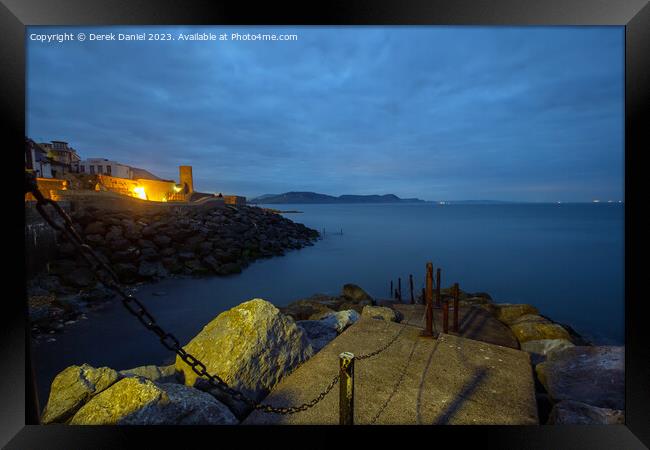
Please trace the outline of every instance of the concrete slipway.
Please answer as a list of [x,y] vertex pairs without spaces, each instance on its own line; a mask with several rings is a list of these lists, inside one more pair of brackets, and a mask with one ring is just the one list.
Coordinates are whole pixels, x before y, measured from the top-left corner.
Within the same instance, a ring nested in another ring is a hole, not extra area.
[[[420,337],[423,310],[421,305],[398,305],[405,314],[404,323],[394,323],[365,317],[353,325],[279,383],[264,402],[276,406],[296,406],[315,398],[328,385],[339,369],[339,353],[351,352],[357,355],[369,353],[385,344],[402,330],[398,339],[381,354],[355,362],[354,423],[359,424],[498,424],[526,425],[538,424],[537,410],[531,364],[527,353],[509,347],[474,339],[481,336],[476,326],[482,323],[488,339],[508,344],[510,340],[497,324],[489,323],[480,311],[472,313],[473,307],[461,311],[461,336],[463,333],[463,317],[467,334],[473,334],[473,339],[441,333],[437,339]],[[338,383],[327,396],[312,408],[295,414],[284,415],[254,411],[243,424],[339,424],[339,388]],[[437,319],[436,326],[441,329]]]

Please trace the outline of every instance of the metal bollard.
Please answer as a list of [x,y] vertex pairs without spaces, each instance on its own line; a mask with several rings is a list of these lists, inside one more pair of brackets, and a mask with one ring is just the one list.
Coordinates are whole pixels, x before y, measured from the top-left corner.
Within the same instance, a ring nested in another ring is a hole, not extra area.
[[455,282],[454,287],[454,295],[453,306],[454,310],[453,319],[453,331],[458,333],[459,329],[459,284]]
[[449,307],[449,303],[447,299],[445,299],[442,306],[443,308],[443,333],[448,334],[448,325]]
[[413,286],[413,276],[411,273],[409,276],[410,295],[410,303],[413,304],[415,303],[414,297]]
[[433,277],[432,279],[433,271],[433,267],[431,262],[428,262],[426,266],[426,281],[425,302],[426,308],[425,312],[426,320],[426,326],[421,335],[424,336],[433,336],[433,315],[432,294],[433,286],[432,288]]
[[436,276],[436,306],[439,307],[441,306],[441,290],[440,283],[441,269],[437,267]]
[[339,381],[340,387],[339,408],[340,416],[339,425],[354,425],[354,361],[355,355],[349,352],[344,352],[339,355],[340,361],[340,376]]

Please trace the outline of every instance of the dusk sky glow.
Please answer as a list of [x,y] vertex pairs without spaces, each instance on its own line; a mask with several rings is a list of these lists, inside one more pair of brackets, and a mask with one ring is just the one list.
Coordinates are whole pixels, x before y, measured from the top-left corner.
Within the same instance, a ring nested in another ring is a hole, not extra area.
[[[431,200],[490,199],[524,201],[559,201],[624,200],[624,27],[158,27],[27,27],[27,135],[37,141],[66,140],[85,158],[102,157],[143,168],[165,178],[178,179],[178,165],[192,165],[197,190],[248,196],[291,191],[311,191],[328,194],[387,194]],[[192,41],[37,42],[29,39],[29,34],[45,32],[126,33],[260,33],[297,34],[298,41]]]

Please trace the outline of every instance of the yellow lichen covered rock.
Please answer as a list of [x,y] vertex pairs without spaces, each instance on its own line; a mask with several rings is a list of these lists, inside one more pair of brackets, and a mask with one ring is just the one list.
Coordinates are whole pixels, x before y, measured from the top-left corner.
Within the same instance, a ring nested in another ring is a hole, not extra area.
[[64,422],[71,418],[86,402],[115,383],[121,376],[114,370],[107,367],[95,368],[87,364],[79,366],[75,365],[66,368],[55,377],[52,383],[49,398],[42,415],[41,420],[43,424]]
[[[254,400],[261,400],[281,378],[289,373],[298,365],[313,355],[313,350],[307,336],[291,317],[286,316],[270,303],[262,299],[253,299],[222,313],[205,326],[202,331],[187,344],[184,349],[203,362],[206,366],[209,373],[218,375],[230,386],[241,391]],[[184,376],[184,381],[187,386],[194,386],[198,376],[184,361],[177,357],[175,366]]]
[[510,328],[520,343],[536,340],[563,339],[569,341],[570,337],[569,333],[560,325],[544,321],[531,320],[529,321],[521,321],[510,326]]
[[497,319],[509,325],[518,318],[524,315],[529,314],[538,314],[538,310],[533,306],[526,304],[505,304],[495,304],[495,314]]
[[84,405],[69,422],[74,425],[198,425],[237,424],[237,420],[230,410],[209,394],[186,386],[175,384],[159,384],[143,377],[129,376],[119,381]]

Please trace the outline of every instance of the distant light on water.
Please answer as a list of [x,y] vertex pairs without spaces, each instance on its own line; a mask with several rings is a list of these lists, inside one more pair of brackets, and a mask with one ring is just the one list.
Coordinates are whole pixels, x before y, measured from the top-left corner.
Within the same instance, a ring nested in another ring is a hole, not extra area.
[[591,202],[595,203],[599,203],[601,201],[599,200],[594,200]]

